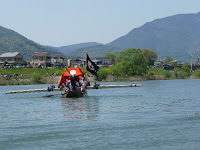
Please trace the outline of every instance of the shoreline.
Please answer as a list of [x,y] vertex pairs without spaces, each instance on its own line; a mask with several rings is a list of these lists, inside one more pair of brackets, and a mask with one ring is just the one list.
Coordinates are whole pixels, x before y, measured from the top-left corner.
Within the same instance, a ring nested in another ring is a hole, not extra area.
[[[3,82],[1,78],[0,82],[0,86],[4,86],[17,85],[28,85],[45,84],[58,84],[58,83],[60,79],[59,75],[58,77],[52,78],[51,77],[39,79],[41,80],[37,82],[34,82],[30,79],[21,79],[15,80],[16,79],[7,80],[3,80]],[[129,77],[120,77],[108,76],[107,78],[101,81],[95,80],[90,80],[90,82],[117,82],[140,81],[145,81],[162,80],[178,80],[182,79],[180,80],[191,79],[200,79],[194,76],[192,76],[185,78],[162,78],[164,77],[152,79],[148,79],[145,77],[137,77],[133,76]]]

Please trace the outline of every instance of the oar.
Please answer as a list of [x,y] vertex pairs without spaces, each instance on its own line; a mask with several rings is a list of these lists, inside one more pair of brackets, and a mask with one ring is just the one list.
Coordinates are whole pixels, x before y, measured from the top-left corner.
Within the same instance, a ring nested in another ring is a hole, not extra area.
[[43,97],[51,97],[57,95],[61,95],[63,93],[57,93],[55,94],[42,96]]

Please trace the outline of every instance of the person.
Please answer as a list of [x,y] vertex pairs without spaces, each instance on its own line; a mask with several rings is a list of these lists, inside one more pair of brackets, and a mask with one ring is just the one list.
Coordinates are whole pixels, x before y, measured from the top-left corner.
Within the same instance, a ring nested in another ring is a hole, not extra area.
[[53,91],[55,87],[54,85],[51,85],[51,91]]
[[81,92],[85,92],[87,88],[87,81],[84,79],[82,83],[81,90]]
[[63,82],[62,85],[60,87],[60,91],[62,91],[65,86],[65,84]]
[[76,86],[78,81],[75,76],[75,74],[71,74],[73,75],[69,78],[71,82],[72,88],[72,90],[76,90]]
[[70,82],[71,81],[67,79],[66,81],[66,85],[67,89],[66,91],[72,91],[72,87]]
[[96,84],[96,81],[93,87],[94,89],[98,89],[98,86],[101,86],[98,84]]

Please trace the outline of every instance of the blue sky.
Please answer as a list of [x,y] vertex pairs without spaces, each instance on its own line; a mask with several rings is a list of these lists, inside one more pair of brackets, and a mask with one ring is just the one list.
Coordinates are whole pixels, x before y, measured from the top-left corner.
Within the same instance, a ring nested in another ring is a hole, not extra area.
[[141,26],[147,22],[153,21],[155,19],[161,18],[177,14],[196,13],[200,11],[200,0],[0,0],[0,26],[11,29],[36,42],[43,45],[58,46],[63,46],[86,42],[91,42],[108,43],[126,34],[133,29]]

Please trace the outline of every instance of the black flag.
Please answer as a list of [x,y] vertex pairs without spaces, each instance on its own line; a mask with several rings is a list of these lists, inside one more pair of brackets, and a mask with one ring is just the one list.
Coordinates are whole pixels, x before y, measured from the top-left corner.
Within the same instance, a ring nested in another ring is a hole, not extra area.
[[94,62],[92,62],[87,53],[87,60],[86,61],[87,65],[87,69],[86,67],[87,71],[89,71],[90,72],[98,78],[97,72],[99,68]]

